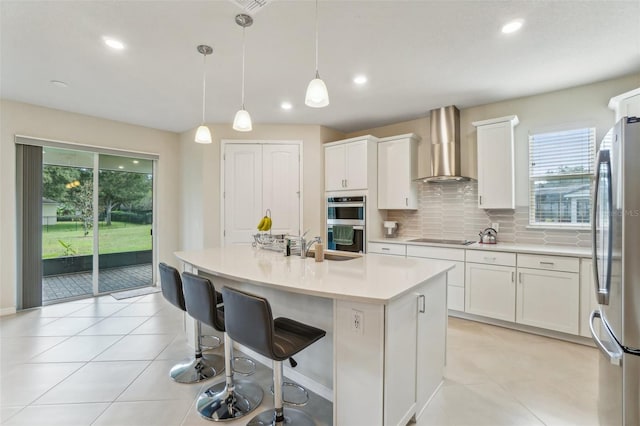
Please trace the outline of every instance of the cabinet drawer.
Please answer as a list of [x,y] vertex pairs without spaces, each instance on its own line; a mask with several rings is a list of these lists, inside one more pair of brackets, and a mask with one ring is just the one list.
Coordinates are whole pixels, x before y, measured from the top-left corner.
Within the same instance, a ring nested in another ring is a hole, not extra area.
[[523,267],[528,268],[560,271],[578,273],[580,269],[578,258],[555,256],[534,255],[524,254],[518,254],[517,259],[517,263],[519,268]]
[[465,258],[464,249],[446,248],[427,246],[407,245],[407,256],[431,258],[435,259],[444,260],[460,261],[463,262]]
[[402,244],[396,244],[374,243],[368,243],[368,253],[376,253],[392,255],[405,256],[406,254],[406,245]]
[[507,266],[516,266],[516,254],[503,252],[479,250],[466,250],[466,262],[491,264]]

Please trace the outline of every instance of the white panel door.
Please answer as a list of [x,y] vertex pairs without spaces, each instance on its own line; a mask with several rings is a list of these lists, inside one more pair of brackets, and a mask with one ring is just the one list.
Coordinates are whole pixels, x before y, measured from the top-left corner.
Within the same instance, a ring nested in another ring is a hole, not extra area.
[[465,280],[465,312],[503,320],[513,322],[515,321],[516,288],[515,279],[515,268],[504,266],[470,263],[466,263]]
[[279,234],[285,234],[300,235],[300,194],[299,169],[300,165],[299,156],[299,145],[264,144],[262,153],[263,175],[262,181],[263,187],[263,194],[262,201],[263,211],[270,208],[272,220],[272,233]]
[[256,227],[260,219],[264,214],[262,207],[262,148],[260,144],[229,144],[225,146],[224,161],[224,222],[224,241],[225,245],[248,243],[253,241],[252,235],[257,232]]
[[494,124],[478,126],[477,130],[478,176],[478,207],[486,209],[511,209],[515,208],[514,199],[514,175],[512,126],[510,122],[503,122]]
[[540,270],[524,268],[518,268],[517,304],[516,315],[516,322],[537,327],[573,334],[579,334],[579,275],[576,273]]
[[368,185],[367,178],[368,156],[367,155],[367,141],[365,140],[345,144],[346,154],[346,189],[352,190],[357,189],[367,189]]
[[324,151],[325,155],[325,191],[345,190],[345,169],[346,165],[345,152],[345,145],[336,145],[334,146],[325,147]]

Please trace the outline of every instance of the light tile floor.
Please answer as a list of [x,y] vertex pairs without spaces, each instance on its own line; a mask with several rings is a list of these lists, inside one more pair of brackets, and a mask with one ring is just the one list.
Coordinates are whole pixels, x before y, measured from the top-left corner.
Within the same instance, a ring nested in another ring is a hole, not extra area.
[[[106,296],[53,305],[0,318],[0,423],[4,425],[21,425],[204,426],[212,424],[198,416],[194,408],[195,399],[200,392],[223,378],[192,385],[175,384],[167,376],[170,367],[190,353],[182,331],[183,318],[180,312],[157,294],[119,300]],[[448,335],[448,361],[444,383],[419,421],[418,426],[439,425],[597,425],[597,349],[450,317]],[[306,409],[320,419],[319,426],[331,424],[331,404],[314,395]],[[270,370],[259,365],[253,378],[267,390],[270,383]],[[267,392],[261,409],[266,409],[272,400]],[[245,424],[247,420],[225,423],[230,426]]]

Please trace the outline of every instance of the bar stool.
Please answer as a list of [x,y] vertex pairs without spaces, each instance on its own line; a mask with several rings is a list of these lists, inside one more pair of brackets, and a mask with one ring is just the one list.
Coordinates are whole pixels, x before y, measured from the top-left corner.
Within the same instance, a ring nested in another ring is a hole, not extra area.
[[282,361],[286,360],[326,335],[325,331],[290,319],[281,317],[274,320],[269,302],[264,298],[241,291],[224,287],[222,292],[225,303],[225,318],[227,326],[227,332],[233,340],[248,347],[273,361],[274,401],[275,410],[268,410],[259,414],[249,421],[248,426],[290,424],[308,426],[316,425],[314,420],[301,410],[289,408],[283,412],[283,400],[282,396],[283,376]]
[[[224,367],[224,360],[219,355],[213,354],[209,354],[203,355],[200,343],[201,325],[200,321],[196,321],[197,333],[197,337],[195,340],[195,356],[182,361],[170,369],[170,377],[177,382],[182,383],[195,383],[215,376],[223,371]],[[183,290],[183,284],[178,270],[164,263],[160,263],[159,266],[162,293],[166,300],[183,311],[187,312]]]
[[224,333],[224,340],[226,380],[210,387],[199,396],[196,405],[196,409],[201,416],[211,421],[224,421],[239,418],[244,416],[259,406],[263,398],[263,389],[258,385],[249,381],[234,381],[233,357],[233,343],[226,330],[226,326],[224,306],[217,308],[217,293],[213,284],[209,279],[186,272],[183,275],[185,303],[189,314],[217,330]]

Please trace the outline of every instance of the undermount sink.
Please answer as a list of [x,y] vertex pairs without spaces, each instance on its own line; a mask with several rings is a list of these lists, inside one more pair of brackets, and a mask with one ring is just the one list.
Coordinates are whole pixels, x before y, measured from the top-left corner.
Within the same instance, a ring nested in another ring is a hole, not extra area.
[[[362,255],[358,253],[344,252],[343,251],[325,250],[324,255],[324,260],[335,261],[346,261],[356,259],[362,257]],[[315,253],[314,249],[310,249],[308,253],[308,257],[314,257]]]
[[326,253],[324,254],[324,258],[325,260],[336,261],[346,261],[355,259],[360,257],[362,256],[348,256],[340,254],[330,253]]

